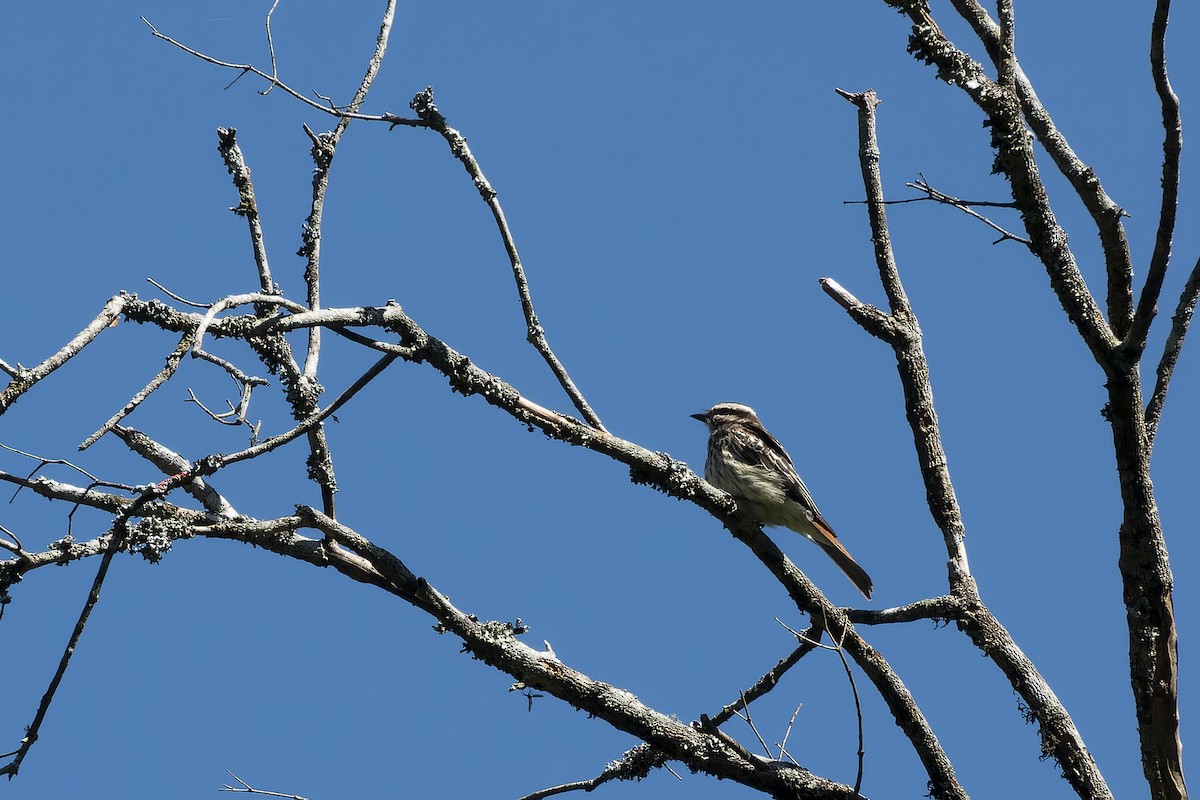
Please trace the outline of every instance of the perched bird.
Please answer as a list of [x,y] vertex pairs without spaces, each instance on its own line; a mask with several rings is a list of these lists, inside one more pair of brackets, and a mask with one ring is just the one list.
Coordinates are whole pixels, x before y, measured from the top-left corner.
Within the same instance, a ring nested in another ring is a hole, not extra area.
[[707,425],[710,432],[704,475],[709,483],[733,496],[739,507],[762,525],[787,527],[819,545],[866,597],[870,598],[873,586],[871,579],[846,550],[821,514],[787,453],[748,405],[727,402],[717,404],[704,413],[690,415]]

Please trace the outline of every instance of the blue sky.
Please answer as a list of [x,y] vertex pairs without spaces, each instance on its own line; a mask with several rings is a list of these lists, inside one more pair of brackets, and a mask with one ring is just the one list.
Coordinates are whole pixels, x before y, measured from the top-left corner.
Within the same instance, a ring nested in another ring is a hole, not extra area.
[[[876,582],[875,609],[942,593],[945,553],[925,505],[890,350],[854,326],[816,284],[829,275],[865,301],[883,304],[860,195],[854,110],[832,90],[876,88],[886,191],[896,199],[919,173],[944,192],[968,199],[1007,200],[976,108],[905,54],[906,24],[882,3],[484,3],[403,5],[387,60],[365,111],[408,115],[408,99],[428,84],[500,194],[552,344],[611,432],[702,467],[705,430],[688,415],[725,399],[751,403],[793,456],[826,517]],[[527,704],[410,606],[336,575],[229,542],[187,541],[156,566],[121,557],[37,744],[10,788],[21,798],[212,798],[231,770],[260,787],[318,798],[429,796],[515,798],[542,787],[593,776],[634,742],[549,697]],[[342,520],[395,553],[465,610],[486,619],[523,618],[569,664],[686,721],[721,708],[791,649],[783,622],[806,624],[754,559],[705,513],[629,482],[623,467],[525,430],[478,399],[448,394],[444,379],[422,366],[396,364],[341,412],[331,430]],[[120,289],[156,297],[147,277],[205,303],[257,285],[235,194],[216,150],[216,126],[234,126],[252,169],[275,273],[289,297],[302,299],[299,226],[307,212],[311,166],[302,122],[323,131],[334,122],[256,81],[202,63],[154,39],[137,17],[218,58],[268,65],[261,21],[270,3],[123,1],[60,10],[18,3],[0,32],[8,101],[0,359],[34,365],[72,336]],[[1143,793],[1127,671],[1125,623],[1116,564],[1119,511],[1101,374],[1051,295],[1039,263],[974,220],[929,204],[889,209],[900,271],[922,324],[947,451],[981,593],[1065,702],[1116,795]],[[531,347],[492,217],[441,139],[431,132],[353,124],[338,151],[327,205],[323,296],[326,306],[379,305],[393,297],[429,331],[547,407],[570,408]],[[1018,4],[1017,55],[1060,127],[1126,211],[1136,264],[1145,265],[1154,239],[1162,132],[1146,60],[1150,10],[1121,3]],[[914,692],[973,797],[1070,797],[1002,676],[954,630],[922,625],[867,631]],[[156,372],[175,341],[148,327],[120,324],[0,419],[0,441],[133,484],[159,478],[113,439],[77,456],[74,449]],[[1195,460],[1199,385],[1193,341],[1182,357],[1158,437],[1153,475],[1177,583],[1185,745],[1198,700],[1187,678],[1198,655]],[[4,647],[0,750],[15,748],[65,644],[96,564],[37,571],[16,587],[0,627]],[[776,742],[800,704],[787,749],[814,772],[853,783],[855,741],[849,687],[833,654],[813,653],[752,713],[763,738]],[[294,86],[348,101],[366,65],[382,4],[290,1],[273,19],[281,75]],[[184,401],[189,386],[218,406],[230,388],[210,367],[193,362],[130,422],[190,457],[244,447],[245,433],[208,424]],[[296,445],[216,481],[242,513],[271,518],[318,501]],[[925,775],[878,699],[868,691],[864,795],[922,796]],[[1195,9],[1178,4],[1168,55],[1186,126],[1200,94]],[[1155,359],[1179,289],[1200,248],[1185,150],[1182,220],[1150,356]],[[66,533],[66,511],[24,494],[0,508],[0,522],[37,550]],[[736,785],[661,772],[644,785],[606,785],[605,797],[747,797]],[[1096,238],[1062,180],[1048,179],[1055,205],[1093,290],[1104,286]],[[862,600],[812,545],[783,530],[774,538],[838,603]],[[332,397],[374,360],[331,341],[321,377]],[[271,433],[286,426],[282,402],[263,391],[251,411]],[[75,536],[100,534],[106,520],[81,512]],[[948,36],[966,45],[969,33],[934,4]],[[34,465],[4,453],[0,469],[21,473]],[[247,370],[259,366],[251,354],[227,350]],[[754,734],[733,723],[726,730],[750,746]]]

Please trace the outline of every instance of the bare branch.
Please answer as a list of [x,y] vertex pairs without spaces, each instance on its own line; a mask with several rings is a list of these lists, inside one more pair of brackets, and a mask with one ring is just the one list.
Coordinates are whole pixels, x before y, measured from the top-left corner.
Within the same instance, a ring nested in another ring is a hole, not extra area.
[[1157,0],[1152,26],[1150,48],[1150,59],[1155,88],[1160,101],[1164,137],[1161,187],[1162,195],[1154,249],[1147,272],[1147,277],[1137,304],[1133,324],[1123,341],[1132,358],[1138,358],[1144,349],[1150,325],[1157,311],[1157,305],[1170,260],[1179,198],[1180,160],[1183,142],[1179,100],[1170,84],[1166,62],[1165,42],[1170,6],[1169,0]]
[[224,792],[255,794],[263,796],[282,798],[286,800],[306,800],[308,799],[300,795],[282,793],[254,788],[248,783],[227,769],[226,772],[241,785],[237,787],[225,783],[219,791]]
[[[1125,211],[1109,197],[1094,170],[1076,154],[1040,100],[1018,62],[1014,58],[1013,65],[1015,88],[1024,116],[1035,135],[1050,156],[1059,171],[1069,182],[1091,216],[1098,230],[1106,262],[1108,320],[1116,335],[1124,338],[1133,317],[1132,290],[1133,270],[1130,249],[1122,221]],[[978,0],[951,0],[952,5],[970,25],[998,67],[1001,60],[1001,31]]]
[[[879,101],[873,91],[854,94],[838,90],[840,94],[858,108],[859,157],[868,206],[877,269],[891,305],[892,338],[885,338],[897,352],[908,417],[912,428],[921,471],[927,485],[927,496],[934,519],[942,533],[948,556],[949,583],[953,591],[962,591],[972,580],[964,541],[965,531],[940,439],[940,431],[929,381],[929,368],[922,349],[920,328],[904,291],[891,246],[879,166],[880,154],[876,133],[876,108]],[[855,310],[861,316],[860,304],[834,282],[824,278],[821,285],[849,311]]]
[[265,28],[272,72],[271,77],[272,85],[259,93],[264,96],[270,93],[275,84],[278,80],[278,70],[275,50],[271,26],[272,17],[279,4],[279,0],[274,0],[265,18]]
[[[307,261],[304,276],[307,294],[307,307],[311,310],[321,309],[320,292],[320,270],[324,205],[329,178],[336,147],[345,128],[339,123],[338,129],[331,133],[317,135],[306,124],[302,127],[312,142],[310,153],[315,166],[312,179],[312,194],[309,215],[302,229],[302,247],[300,251]],[[316,380],[321,346],[321,330],[319,326],[308,328],[308,346],[302,373],[305,381],[312,382]]]
[[874,625],[904,623],[926,620],[937,622],[960,619],[964,612],[963,602],[955,595],[945,595],[888,609],[877,610],[865,609],[854,609],[849,611],[847,615],[856,624]]
[[270,86],[277,86],[294,98],[317,110],[335,117],[387,123],[391,126],[428,127],[422,120],[402,118],[393,114],[369,115],[344,110],[312,100],[294,89],[284,82],[277,79],[250,64],[242,64],[223,61],[189,47],[157,30],[145,17],[141,17],[154,36],[163,40],[199,59],[223,68],[237,70],[243,74],[251,73],[267,81]]
[[[194,466],[183,457],[137,430],[118,425],[113,428],[114,433],[134,452],[151,462],[168,477],[182,474],[190,471]],[[229,519],[237,518],[239,514],[226,499],[202,478],[197,477],[182,485],[185,491],[200,502],[208,512],[220,518]]]
[[782,676],[817,646],[823,630],[820,625],[814,624],[806,631],[804,640],[787,656],[761,677],[749,688],[739,694],[738,700],[726,705],[721,711],[711,717],[714,724],[721,725],[733,716],[739,708],[745,709],[748,704],[765,695],[775,687]]
[[993,242],[994,245],[1009,239],[1027,245],[1033,244],[1029,239],[1012,233],[991,220],[975,211],[971,205],[984,205],[1014,208],[1015,204],[1010,202],[1004,203],[993,202],[989,203],[971,203],[945,194],[935,189],[921,176],[917,181],[905,183],[907,187],[916,189],[925,193],[928,199],[954,207],[974,218],[979,220],[1001,234],[1001,238]]
[[275,449],[314,429],[346,403],[389,365],[400,356],[393,354],[386,354],[352,384],[333,402],[326,407],[317,411],[288,431],[271,437],[243,450],[228,454],[213,456],[203,459],[184,475],[189,479],[199,475],[208,475],[231,464],[251,459],[261,454]]
[[998,76],[997,82],[1001,85],[1011,89],[1015,87],[1015,72],[1016,68],[1015,45],[1015,25],[1013,0],[998,0],[998,15],[1000,27],[1000,43],[998,56],[996,63]]
[[[1109,371],[1111,358],[1119,342],[1103,316],[1084,280],[1069,245],[1066,233],[1056,221],[1037,164],[1034,150],[1023,121],[1024,106],[1019,93],[990,79],[981,66],[953,45],[934,24],[924,0],[886,0],[908,15],[914,24],[909,50],[919,58],[938,67],[940,77],[960,87],[988,116],[993,145],[998,152],[994,168],[1008,177],[1014,199],[1019,205],[1031,243],[1031,249],[1044,266],[1057,299],[1102,368]],[[1112,271],[1121,267],[1110,262],[1110,281],[1114,280]],[[1120,261],[1119,253],[1112,258]]]
[[143,505],[159,495],[155,486],[143,492],[118,514],[110,534],[110,539],[93,583],[56,670],[40,702],[18,750],[14,753],[11,761],[0,768],[0,776],[7,775],[10,779],[18,774],[21,763],[39,737],[40,729],[78,645],[92,612],[99,600],[101,591],[114,555],[123,548],[129,536],[129,518]]
[[740,718],[745,722],[757,739],[762,747],[766,756],[771,759],[771,751],[754,724],[752,718],[748,705],[744,700],[740,706],[741,710],[735,710],[734,714]]
[[[647,707],[628,692],[580,674],[547,652],[535,650],[519,640],[508,623],[484,622],[455,608],[447,598],[380,548],[375,547],[349,529],[311,509],[300,508],[301,516],[356,552],[391,582],[391,591],[437,618],[440,628],[459,637],[473,657],[518,679],[523,685],[552,694],[663,751],[670,758],[697,769],[777,794],[798,796],[817,791],[823,796],[852,798],[849,788],[795,767],[757,758],[702,719],[701,731]],[[772,769],[758,769],[763,763],[772,763]]]
[[38,382],[66,363],[106,329],[115,325],[131,296],[121,293],[108,301],[96,318],[59,350],[40,364],[32,368],[21,367],[19,363],[15,369],[7,366],[5,370],[12,378],[8,385],[0,392],[0,414],[5,413],[16,400]]
[[893,343],[899,339],[898,327],[894,318],[872,305],[864,304],[832,278],[824,277],[819,280],[819,284],[826,293],[848,312],[849,316],[870,334],[886,342]]
[[[9,537],[12,541],[6,541],[0,537],[0,548],[8,550],[18,556],[19,559],[28,559],[29,555],[24,549],[19,537],[7,527],[0,525],[0,532]],[[4,587],[0,584],[0,593]],[[0,607],[0,615],[4,609]]]
[[[854,786],[854,790],[857,795],[861,787],[865,751],[864,742],[862,707],[855,681],[844,651],[841,640],[835,640],[833,645],[824,645],[813,639],[809,638],[807,634],[800,634],[788,626],[776,616],[775,621],[786,629],[802,642],[817,647],[837,653],[848,679],[852,692],[856,712],[858,739],[856,780]],[[780,744],[781,754],[784,746]]]
[[410,104],[419,117],[446,140],[454,157],[463,164],[481,197],[492,212],[509,258],[527,327],[527,339],[542,356],[577,410],[592,427],[604,431],[603,425],[550,347],[543,328],[536,314],[524,268],[496,192],[486,178],[462,135],[448,124],[445,118],[434,103],[432,87],[427,87],[425,91],[417,94]]
[[[279,298],[278,287],[271,278],[259,216],[248,167],[237,143],[235,130],[218,128],[219,150],[239,192],[240,202],[235,211],[247,217],[251,240],[263,293],[254,299],[256,317],[267,320],[280,305],[293,311],[304,311],[306,307]],[[281,373],[294,418],[302,419],[311,415],[317,407],[320,389],[316,376],[320,349],[320,329],[313,328],[308,331],[308,348],[303,371],[297,363],[290,343],[279,335],[246,340],[265,363]],[[332,458],[323,427],[319,426],[306,433],[310,450],[309,475],[321,488],[323,506],[328,513],[335,514],[336,481],[333,474]],[[304,230],[306,241],[319,242],[320,212],[333,151],[330,146],[322,169],[314,176],[314,202],[314,209]],[[259,429],[247,422],[245,415],[253,386],[239,377],[241,373],[228,369],[241,386],[241,398],[237,407],[231,406],[231,414],[214,414],[193,397],[194,402],[215,420],[227,424],[248,424],[256,441]],[[309,309],[319,308],[319,245],[314,245],[315,250],[309,253],[309,267],[305,272]],[[199,345],[207,322],[203,320],[198,330],[196,355],[213,360]],[[215,303],[204,319],[209,321],[219,310]],[[344,117],[339,120],[338,132],[344,131],[349,119]],[[267,23],[269,39],[270,12]]]
[[205,309],[209,308],[209,304],[189,300],[176,293],[168,289],[162,284],[152,278],[148,277],[147,282],[153,285],[169,297],[185,305],[195,308],[200,308]]
[[786,749],[786,745],[795,721],[802,707],[801,703],[796,709],[789,721],[784,734],[782,741],[778,743],[780,753],[779,760],[782,760],[785,755],[794,763],[798,763],[796,759],[790,755]]
[[173,376],[183,357],[191,348],[194,343],[191,333],[184,335],[175,349],[167,358],[164,366],[141,391],[135,394],[127,404],[96,431],[86,438],[77,448],[81,451],[87,449],[138,407],[143,402],[158,388]]
[[[305,124],[304,129],[314,144],[311,151],[315,166],[310,213],[304,227],[304,245],[302,251],[306,258],[305,281],[307,289],[307,305],[310,310],[320,310],[320,277],[321,235],[324,205],[332,163],[337,146],[352,119],[349,115],[342,114],[333,133],[316,135]],[[358,113],[377,76],[387,49],[396,8],[396,0],[388,0],[381,21],[375,47],[362,80],[346,111],[350,114]],[[329,465],[323,469],[314,469],[315,476],[321,484],[327,507],[332,511],[332,494],[335,485],[328,445],[322,430],[318,430],[310,440],[314,462]],[[308,348],[303,369],[304,380],[311,383],[316,381],[320,351],[320,328],[309,328]]]
[[882,182],[879,176],[879,164],[880,154],[875,131],[875,107],[880,103],[873,89],[856,95],[837,88],[837,93],[859,108],[860,148],[860,162],[863,173],[876,262],[884,290],[887,295],[892,316],[897,323],[903,324],[912,316],[911,307],[899,278],[891,246],[883,200]]
[[1180,297],[1156,372],[1157,376],[1156,384],[1145,412],[1145,426],[1148,442],[1152,445],[1155,438],[1167,391],[1200,295],[1200,259],[1194,266],[1182,291]]
[[18,455],[40,462],[30,474],[30,478],[44,467],[51,464],[66,466],[87,477],[93,485],[100,484],[102,481],[88,471],[68,460],[56,458],[41,456],[0,443],[0,447]]
[[[230,209],[233,213],[246,219],[250,236],[251,248],[258,271],[260,288],[264,294],[275,295],[280,294],[280,288],[272,278],[258,206],[250,171],[242,151],[236,140],[236,128],[217,127],[218,149],[239,194],[239,204]],[[272,60],[274,66],[274,53],[272,48]],[[269,34],[269,17],[268,13],[268,38]]]
[[[1111,799],[1111,794],[1072,720],[1041,675],[983,603],[969,568],[965,545],[965,527],[951,480],[934,404],[928,364],[923,351],[919,323],[905,301],[903,317],[894,309],[897,337],[891,343],[895,352],[910,426],[931,513],[942,533],[948,556],[948,578],[952,595],[966,605],[957,618],[961,630],[1000,668],[1040,724],[1043,750],[1056,758],[1068,780],[1082,796]],[[842,93],[858,107],[860,157],[879,271],[885,288],[892,284],[888,297],[904,295],[895,291],[900,280],[890,248],[881,253],[880,241],[886,243],[886,211],[882,203],[882,185],[878,170],[879,152],[875,134],[876,99],[871,91],[858,94]],[[914,38],[928,36],[933,29],[923,21],[915,26]],[[928,9],[906,4],[913,16],[924,21]]]
[[545,798],[573,791],[579,791],[590,792],[617,776],[611,776],[608,769],[593,779],[572,782],[542,789],[523,796],[520,800],[541,800]]
[[[647,744],[641,744],[628,751],[620,758],[608,764],[600,774],[593,778],[552,787],[524,796],[521,800],[533,800],[571,791],[580,790],[590,792],[599,786],[612,780],[630,780],[645,778],[652,769],[663,767],[670,769],[665,754]],[[710,718],[712,725],[719,726],[738,714],[738,709],[742,709],[774,688],[781,677],[815,647],[823,632],[821,626],[813,624],[806,632],[806,640],[754,683],[750,688],[740,693],[737,700],[728,704],[719,712]]]

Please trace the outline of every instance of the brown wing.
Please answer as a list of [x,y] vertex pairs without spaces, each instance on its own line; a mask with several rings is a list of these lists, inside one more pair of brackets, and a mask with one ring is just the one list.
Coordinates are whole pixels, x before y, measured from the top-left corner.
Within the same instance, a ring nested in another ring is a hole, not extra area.
[[808,489],[799,475],[789,455],[777,439],[762,426],[747,423],[737,427],[732,432],[736,452],[745,462],[761,466],[779,475],[782,486],[787,496],[799,503],[831,532],[829,525],[824,520]]

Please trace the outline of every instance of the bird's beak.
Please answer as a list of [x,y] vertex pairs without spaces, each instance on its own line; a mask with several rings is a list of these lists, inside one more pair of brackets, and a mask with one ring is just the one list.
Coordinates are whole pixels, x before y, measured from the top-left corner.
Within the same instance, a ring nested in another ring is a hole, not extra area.
[[699,413],[690,415],[692,418],[702,422],[707,423],[708,420],[706,412]]

